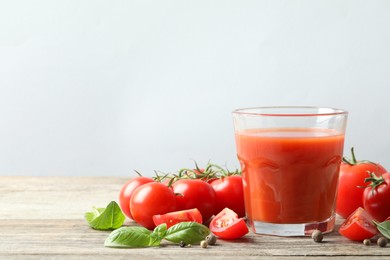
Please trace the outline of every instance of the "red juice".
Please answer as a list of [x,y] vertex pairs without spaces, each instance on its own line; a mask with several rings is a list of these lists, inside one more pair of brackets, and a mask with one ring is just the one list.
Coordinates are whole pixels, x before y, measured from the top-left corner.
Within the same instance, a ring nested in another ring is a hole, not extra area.
[[237,152],[242,170],[246,212],[250,221],[255,221],[285,224],[307,223],[324,221],[333,216],[340,164],[342,158],[344,139],[344,135],[339,133],[334,130],[314,128],[285,128],[273,129],[253,129],[236,132],[236,138]]

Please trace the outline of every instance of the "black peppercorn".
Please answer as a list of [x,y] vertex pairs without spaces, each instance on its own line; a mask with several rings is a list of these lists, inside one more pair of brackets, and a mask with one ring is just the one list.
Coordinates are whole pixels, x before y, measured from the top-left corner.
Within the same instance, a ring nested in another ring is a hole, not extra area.
[[209,234],[206,238],[206,242],[210,245],[215,245],[217,240],[216,236],[213,234]]
[[386,247],[387,243],[387,239],[384,237],[380,237],[377,241],[377,245],[381,247]]

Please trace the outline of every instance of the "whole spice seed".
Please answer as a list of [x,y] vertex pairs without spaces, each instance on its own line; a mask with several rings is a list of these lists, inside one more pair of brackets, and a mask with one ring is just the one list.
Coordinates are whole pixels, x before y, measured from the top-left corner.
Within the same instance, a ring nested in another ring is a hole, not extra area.
[[217,240],[216,236],[213,234],[209,234],[206,238],[206,243],[207,241],[208,245],[215,245]]
[[371,245],[371,240],[369,239],[364,239],[363,242],[364,245],[369,246]]
[[323,233],[319,230],[314,230],[312,234],[312,238],[315,242],[319,243],[322,242],[323,238]]
[[208,243],[204,240],[200,242],[200,246],[203,248],[207,248],[208,247]]
[[377,241],[377,245],[381,247],[386,247],[387,243],[387,239],[384,237],[380,237]]

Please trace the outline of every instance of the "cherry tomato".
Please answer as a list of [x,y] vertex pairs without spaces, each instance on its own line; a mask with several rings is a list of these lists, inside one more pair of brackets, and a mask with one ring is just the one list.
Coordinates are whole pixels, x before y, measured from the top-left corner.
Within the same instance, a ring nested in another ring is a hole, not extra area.
[[172,187],[174,192],[176,193],[177,207],[178,210],[184,210],[189,209],[196,208],[200,211],[202,215],[203,221],[207,221],[214,213],[216,202],[216,195],[214,190],[211,185],[206,182],[200,180],[186,179],[182,179],[173,183]]
[[364,189],[363,202],[364,208],[373,218],[379,222],[382,222],[387,219],[390,215],[390,173],[386,173],[381,176],[377,177],[374,173],[370,173],[370,178],[365,179],[369,182],[371,181],[371,185]]
[[373,223],[373,219],[364,209],[359,207],[356,211],[351,214],[342,224],[339,229],[339,233],[345,237],[351,240],[356,241],[362,241],[365,239],[370,239],[378,233],[377,229]]
[[168,228],[178,223],[183,222],[197,222],[201,224],[203,223],[202,218],[202,216],[199,210],[195,208],[196,209],[193,209],[178,211],[168,213],[160,215],[154,215],[153,218],[154,224],[157,226],[163,223],[166,223]]
[[336,213],[345,218],[346,218],[352,213],[359,207],[363,207],[363,203],[362,199],[364,188],[360,188],[367,185],[363,182],[368,176],[368,172],[374,172],[380,174],[386,173],[386,169],[380,165],[372,162],[366,161],[357,161],[355,157],[353,147],[351,150],[352,155],[352,159],[350,160],[343,158],[343,162],[341,163],[339,179],[338,190],[338,194],[336,202]]
[[233,211],[228,208],[225,208],[212,220],[209,226],[211,232],[217,236],[223,239],[237,239],[245,235],[249,232],[248,228],[243,218],[238,218],[238,215]]
[[123,212],[128,218],[133,219],[133,217],[130,210],[130,199],[135,189],[142,185],[150,182],[154,182],[154,180],[150,178],[146,177],[139,176],[130,180],[122,186],[122,187],[119,194],[119,203],[121,208]]
[[233,176],[221,177],[223,178],[213,180],[210,184],[214,189],[216,193],[217,200],[217,204],[214,213],[217,214],[223,210],[224,208],[228,208],[232,210],[238,214],[238,217],[245,217],[245,208],[243,190],[242,177],[238,175],[231,175]]
[[143,185],[134,190],[130,200],[130,207],[133,218],[137,223],[149,229],[153,229],[155,225],[153,221],[153,216],[159,214],[163,214],[177,210],[176,209],[176,197],[172,189],[161,183],[155,182],[151,182]]

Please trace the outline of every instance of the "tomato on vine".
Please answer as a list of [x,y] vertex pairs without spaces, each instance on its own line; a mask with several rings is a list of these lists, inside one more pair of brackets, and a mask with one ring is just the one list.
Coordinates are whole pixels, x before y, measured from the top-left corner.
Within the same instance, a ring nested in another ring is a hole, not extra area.
[[228,208],[234,211],[240,218],[245,216],[245,208],[243,186],[242,181],[242,177],[239,175],[232,175],[230,176],[222,177],[212,180],[210,184],[214,188],[216,195],[216,207],[214,213],[217,214],[223,210],[224,208]]
[[123,212],[128,218],[133,219],[130,208],[130,199],[135,189],[147,183],[153,182],[155,181],[151,178],[140,176],[138,176],[134,178],[125,183],[122,187],[119,194],[119,203],[121,208]]
[[216,194],[214,190],[210,184],[204,181],[196,179],[180,179],[175,182],[172,185],[173,190],[176,195],[177,210],[185,210],[195,208],[199,210],[203,217],[203,221],[207,221],[214,213],[216,202]]
[[363,206],[362,196],[365,189],[360,187],[365,186],[364,180],[368,177],[368,172],[374,172],[378,174],[382,174],[386,172],[385,168],[379,164],[370,161],[364,160],[357,160],[354,153],[354,149],[351,148],[352,159],[348,159],[344,157],[340,167],[340,171],[338,189],[338,194],[336,202],[336,213],[345,218],[346,218],[351,214],[358,208]]
[[364,208],[376,221],[381,222],[385,221],[386,219],[390,217],[390,173],[385,173],[379,177],[374,173],[370,173],[370,177],[366,178],[365,182],[371,182],[364,190],[363,199],[363,204]]
[[153,221],[153,216],[159,214],[163,214],[177,210],[176,205],[176,196],[171,188],[161,183],[157,182],[151,182],[143,185],[137,188],[133,193],[130,200],[130,207],[133,218],[137,223],[149,229],[153,229],[156,225]]

